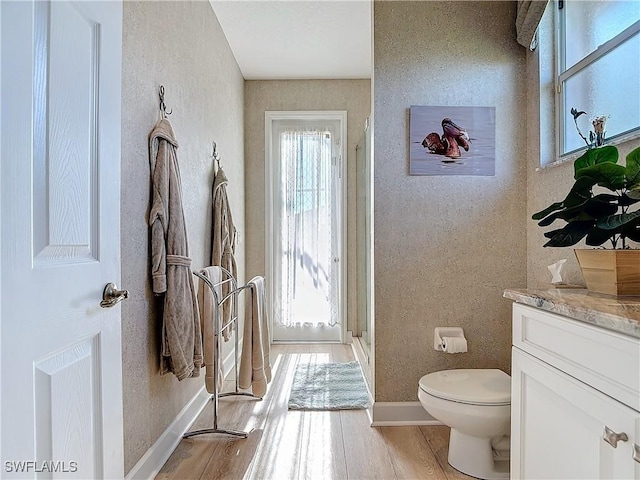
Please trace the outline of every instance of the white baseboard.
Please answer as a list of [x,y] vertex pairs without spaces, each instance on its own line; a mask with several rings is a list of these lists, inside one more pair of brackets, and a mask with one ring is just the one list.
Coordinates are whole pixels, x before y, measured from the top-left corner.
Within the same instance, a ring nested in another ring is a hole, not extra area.
[[[173,421],[153,445],[143,456],[126,476],[126,480],[141,480],[153,479],[158,473],[178,445],[184,433],[186,433],[210,400],[211,396],[203,386],[189,403],[181,410]],[[235,359],[233,350],[223,359],[223,365],[225,378],[234,367]]]
[[426,412],[419,401],[411,402],[375,402],[373,405],[373,419],[372,426],[376,427],[383,426],[406,426],[429,425],[441,425],[441,422],[436,420]]
[[372,423],[374,423],[373,418],[373,402],[372,405],[367,408],[366,410],[367,418],[368,416],[370,426],[376,426]]
[[126,476],[126,480],[142,480],[153,479],[157,474],[173,452],[182,438],[182,435],[187,431],[210,400],[211,396],[203,386],[202,388],[194,397],[180,412],[169,426]]

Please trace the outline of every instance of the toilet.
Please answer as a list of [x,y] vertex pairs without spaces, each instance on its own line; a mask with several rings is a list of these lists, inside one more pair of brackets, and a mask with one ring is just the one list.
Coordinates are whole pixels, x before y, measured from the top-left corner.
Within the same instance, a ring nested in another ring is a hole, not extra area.
[[509,461],[510,407],[511,399],[510,376],[498,369],[459,369],[434,372],[423,376],[419,382],[418,398],[426,411],[434,418],[451,428],[448,459],[450,465],[461,472],[481,479],[496,480],[509,478]]

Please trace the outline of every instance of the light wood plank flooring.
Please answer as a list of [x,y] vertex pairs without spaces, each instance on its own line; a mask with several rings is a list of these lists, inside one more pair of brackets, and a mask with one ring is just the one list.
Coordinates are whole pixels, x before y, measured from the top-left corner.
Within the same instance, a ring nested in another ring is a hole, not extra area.
[[[180,479],[263,479],[267,480],[318,479],[419,479],[452,480],[471,479],[447,465],[447,452],[449,432],[448,427],[393,427],[371,428],[365,410],[321,411],[288,411],[287,401],[296,365],[300,362],[344,362],[355,360],[351,346],[345,345],[273,345],[271,352],[273,378],[266,395],[262,401],[239,397],[220,398],[219,428],[253,430],[248,439],[239,439],[224,435],[212,434],[183,439],[155,479],[161,480]],[[212,408],[208,404],[191,429],[209,428],[212,424]],[[226,389],[232,389],[233,385],[227,382]]]

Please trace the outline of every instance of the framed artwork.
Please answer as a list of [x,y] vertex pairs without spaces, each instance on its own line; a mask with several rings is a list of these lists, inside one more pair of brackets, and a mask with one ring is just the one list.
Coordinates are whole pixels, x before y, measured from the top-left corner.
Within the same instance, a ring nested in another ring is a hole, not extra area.
[[454,107],[432,106],[410,106],[410,148],[409,175],[462,175],[495,176],[495,107],[474,107],[458,106]]

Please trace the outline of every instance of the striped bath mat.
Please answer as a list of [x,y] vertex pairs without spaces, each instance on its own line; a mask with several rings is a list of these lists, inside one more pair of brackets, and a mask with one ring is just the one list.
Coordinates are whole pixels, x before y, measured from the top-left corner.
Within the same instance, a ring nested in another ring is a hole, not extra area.
[[369,406],[369,397],[359,364],[355,361],[347,363],[299,363],[296,368],[288,404],[289,410],[327,410],[364,409]]

